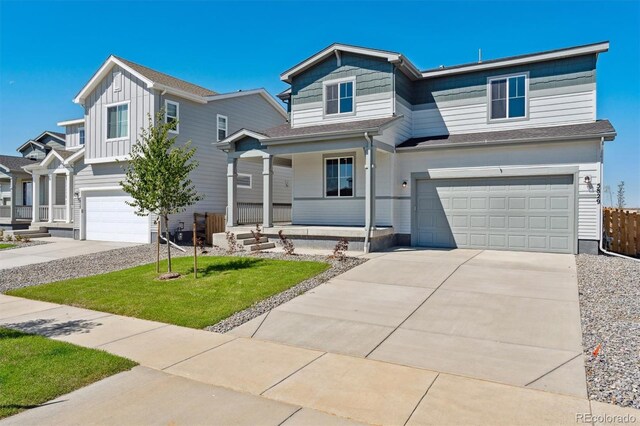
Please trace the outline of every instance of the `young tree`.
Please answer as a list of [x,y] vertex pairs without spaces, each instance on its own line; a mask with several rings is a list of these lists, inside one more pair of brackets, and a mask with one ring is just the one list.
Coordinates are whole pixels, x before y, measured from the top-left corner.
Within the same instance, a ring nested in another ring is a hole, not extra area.
[[617,199],[617,205],[618,209],[623,209],[625,205],[625,183],[626,182],[622,181],[618,184]]
[[125,173],[125,178],[120,184],[124,191],[130,194],[134,201],[127,203],[136,209],[135,213],[140,216],[145,216],[151,213],[156,214],[164,224],[167,240],[168,272],[171,272],[171,246],[169,242],[169,215],[182,212],[186,207],[195,203],[203,198],[196,190],[189,176],[191,172],[198,166],[198,162],[190,160],[195,153],[195,148],[190,148],[190,141],[183,146],[179,147],[174,146],[176,137],[169,137],[169,131],[175,129],[177,121],[165,122],[163,110],[156,115],[156,126],[149,114],[149,129],[142,129],[137,142],[132,148],[130,158],[123,166]]

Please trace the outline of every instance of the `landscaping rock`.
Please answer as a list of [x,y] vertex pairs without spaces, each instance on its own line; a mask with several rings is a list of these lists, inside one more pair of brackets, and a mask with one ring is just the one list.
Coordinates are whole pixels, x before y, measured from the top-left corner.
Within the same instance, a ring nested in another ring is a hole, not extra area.
[[158,280],[170,280],[179,278],[181,276],[179,273],[175,272],[169,272],[161,274],[158,278]]
[[[622,406],[640,408],[640,263],[621,258],[602,255],[598,256],[581,254],[577,256],[578,280],[588,393],[590,399]],[[601,348],[594,354],[599,344]]]

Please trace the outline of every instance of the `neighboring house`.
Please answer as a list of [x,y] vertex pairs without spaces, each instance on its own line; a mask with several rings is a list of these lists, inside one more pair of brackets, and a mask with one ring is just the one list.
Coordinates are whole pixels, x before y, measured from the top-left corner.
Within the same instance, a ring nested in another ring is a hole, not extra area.
[[66,142],[64,134],[57,132],[49,131],[45,131],[37,137],[26,142],[17,149],[17,150],[23,157],[36,160],[42,160],[53,149],[64,150]]
[[[345,236],[357,247],[373,250],[392,245],[540,251],[569,253],[596,252],[601,235],[601,211],[599,203],[604,141],[613,140],[616,134],[609,121],[596,119],[596,63],[599,54],[608,51],[609,42],[600,43],[422,71],[399,53],[335,43],[284,72],[279,78],[291,86],[277,96],[288,104],[290,123],[272,127],[241,129],[217,145],[229,156],[228,228],[233,230],[237,220],[235,174],[239,159],[259,156],[267,164],[280,158],[291,159],[294,177],[292,224],[285,232],[318,246]],[[265,197],[265,226],[271,225],[269,196]]]
[[32,160],[24,157],[0,155],[0,229],[19,229],[28,227],[31,221],[32,205],[31,201],[32,193],[32,183],[31,176],[21,168],[35,162]]
[[[72,236],[77,239],[139,242],[149,243],[156,228],[153,216],[138,217],[127,203],[132,199],[119,188],[124,175],[121,162],[127,160],[132,146],[136,143],[141,129],[148,126],[148,116],[154,118],[162,110],[166,111],[165,120],[178,120],[178,126],[172,134],[180,145],[190,140],[197,151],[194,159],[200,164],[191,177],[198,191],[205,198],[181,214],[173,215],[170,220],[171,232],[181,226],[190,231],[194,212],[226,212],[226,156],[212,144],[243,127],[261,128],[279,125],[286,121],[287,115],[281,105],[263,89],[221,94],[111,55],[78,94],[74,102],[83,107],[84,117],[57,123],[65,128],[66,151],[53,150],[40,163],[24,168],[37,177],[34,192],[46,187],[48,203],[33,204],[33,225],[46,228],[58,235]],[[244,203],[248,223],[262,205],[262,164],[247,163],[241,171],[243,187],[238,197]],[[275,168],[275,197],[280,203],[291,204],[291,162],[283,160]]]

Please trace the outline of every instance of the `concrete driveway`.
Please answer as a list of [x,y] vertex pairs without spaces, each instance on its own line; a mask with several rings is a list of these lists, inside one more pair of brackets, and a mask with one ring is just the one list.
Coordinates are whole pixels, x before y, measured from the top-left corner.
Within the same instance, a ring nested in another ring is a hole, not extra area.
[[442,372],[582,397],[587,397],[583,359],[575,261],[572,255],[471,250],[421,250],[399,249],[391,252],[371,254],[368,262],[230,332],[234,335],[278,342],[300,347],[373,359]]
[[87,254],[95,253],[119,248],[133,246],[139,244],[131,243],[115,242],[93,241],[80,241],[67,238],[52,237],[43,239],[47,244],[38,245],[15,249],[0,251],[0,269],[5,269],[39,263]]

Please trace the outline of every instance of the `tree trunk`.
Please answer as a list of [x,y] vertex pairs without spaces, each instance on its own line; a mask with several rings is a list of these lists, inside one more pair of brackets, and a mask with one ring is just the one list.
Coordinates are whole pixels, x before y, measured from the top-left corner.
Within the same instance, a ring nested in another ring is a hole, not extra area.
[[164,216],[165,222],[165,228],[167,244],[167,252],[168,268],[168,272],[172,272],[171,255],[171,248],[169,231],[169,227],[168,216]]
[[161,230],[161,220],[162,219],[158,218],[157,223],[157,232],[156,245],[157,243],[156,252],[156,273],[160,273],[160,252]]

